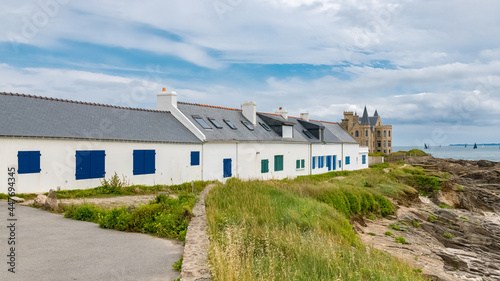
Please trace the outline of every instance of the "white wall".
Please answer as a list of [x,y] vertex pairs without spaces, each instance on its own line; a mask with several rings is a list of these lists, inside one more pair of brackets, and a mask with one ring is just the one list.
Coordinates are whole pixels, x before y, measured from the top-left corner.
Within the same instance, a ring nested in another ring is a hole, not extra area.
[[[201,180],[201,166],[190,166],[190,151],[201,151],[201,144],[176,144],[154,143],[106,142],[67,140],[0,138],[0,193],[7,193],[7,167],[12,166],[17,167],[17,157],[18,151],[40,151],[41,155],[40,162],[41,172],[34,174],[19,174],[15,193],[45,192],[58,187],[62,189],[75,189],[92,188],[100,185],[100,179],[93,179],[75,180],[75,155],[77,150],[106,150],[105,164],[106,178],[113,176],[115,172],[121,177],[125,177],[132,184],[143,184],[147,185],[162,184],[177,184],[194,180]],[[133,175],[133,150],[141,150],[143,149],[154,149],[156,153],[156,173],[147,175]]]
[[[333,169],[334,166],[332,164],[332,171],[338,171],[344,170],[343,169],[344,162],[342,158],[342,144],[334,144],[330,143],[326,144],[320,143],[322,144],[312,144],[312,155],[315,159],[316,162],[314,170],[313,168],[311,174],[319,174],[328,172],[327,160],[327,156],[332,156],[332,162],[333,160],[333,156],[336,155],[336,161],[335,165],[336,169],[334,170]],[[324,157],[324,164],[323,168],[319,168],[318,163],[318,157]],[[342,167],[339,167],[338,161],[342,159]],[[312,156],[311,158],[312,161]]]
[[[366,168],[368,168],[368,164],[362,165],[362,157],[360,153],[360,148],[358,144],[343,144],[344,153],[343,162],[343,170],[349,171],[361,169],[366,166]],[[349,165],[345,164],[345,162],[346,156],[350,156],[350,163]]]

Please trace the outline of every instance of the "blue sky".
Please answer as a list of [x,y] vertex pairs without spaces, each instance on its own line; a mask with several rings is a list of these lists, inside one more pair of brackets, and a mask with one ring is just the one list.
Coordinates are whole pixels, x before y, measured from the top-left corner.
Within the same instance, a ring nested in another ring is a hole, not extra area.
[[345,110],[361,112],[366,104],[371,115],[377,108],[384,124],[393,124],[393,145],[500,142],[500,15],[500,2],[496,1],[335,0],[224,0],[118,1],[22,0],[2,3],[0,37],[0,91],[21,93],[135,107],[154,108],[157,92],[164,88],[178,92],[181,101],[236,107],[246,100],[255,100],[259,111],[272,112],[282,106],[295,116],[307,111],[311,118],[339,122]]

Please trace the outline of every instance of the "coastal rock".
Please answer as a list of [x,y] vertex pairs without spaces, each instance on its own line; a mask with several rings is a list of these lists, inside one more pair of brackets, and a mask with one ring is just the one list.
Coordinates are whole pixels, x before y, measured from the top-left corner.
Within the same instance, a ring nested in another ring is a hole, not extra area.
[[47,210],[58,210],[58,206],[57,195],[55,190],[51,189],[49,192],[45,202],[44,207]]
[[37,207],[43,207],[45,204],[47,197],[47,196],[40,194],[34,199],[34,200],[33,204]]
[[483,160],[479,160],[477,163],[478,167],[492,167],[496,166],[496,163],[491,161]]

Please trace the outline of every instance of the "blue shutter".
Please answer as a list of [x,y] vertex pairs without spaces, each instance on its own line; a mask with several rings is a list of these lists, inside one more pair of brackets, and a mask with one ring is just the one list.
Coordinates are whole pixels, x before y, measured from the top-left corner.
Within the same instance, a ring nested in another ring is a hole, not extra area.
[[332,162],[331,164],[332,159],[330,155],[329,154],[326,158],[327,164],[326,162],[328,169],[328,171],[331,171],[332,167]]
[[196,166],[200,164],[200,152],[198,151],[192,151],[191,154],[191,166]]
[[316,167],[316,158],[314,155],[312,158],[312,169],[315,169]]
[[40,159],[41,153],[38,151],[32,151],[31,153],[30,151],[29,168],[31,173],[38,173],[41,171],[40,166]]
[[145,150],[144,153],[144,164],[145,162],[144,169],[144,174],[154,174],[155,172],[155,150]]
[[18,155],[18,173],[21,174],[29,173],[29,152],[25,151],[19,151],[17,157]]
[[366,164],[366,155],[362,155],[362,164]]
[[337,156],[335,155],[333,155],[333,170],[336,170],[336,166]]
[[101,150],[103,151],[91,151],[90,164],[90,178],[104,178],[105,176],[105,151]]
[[133,174],[136,175],[144,174],[144,160],[145,162],[144,150],[134,150],[133,153]]
[[350,156],[346,156],[345,159],[345,164],[348,165],[350,164]]
[[339,168],[343,167],[342,166],[342,162],[343,161],[339,160]]
[[76,180],[82,179],[86,179],[90,178],[90,151],[76,151]]
[[231,177],[232,175],[232,171],[231,167],[232,159],[223,159],[223,177],[226,178]]

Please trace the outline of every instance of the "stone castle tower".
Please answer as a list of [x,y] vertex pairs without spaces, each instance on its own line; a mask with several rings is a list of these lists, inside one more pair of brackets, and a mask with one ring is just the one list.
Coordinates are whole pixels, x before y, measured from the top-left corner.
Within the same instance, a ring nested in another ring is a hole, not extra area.
[[392,152],[392,125],[382,125],[381,119],[376,110],[373,116],[369,116],[365,105],[363,114],[361,118],[356,114],[352,112],[344,112],[344,118],[342,121],[341,126],[358,142],[360,146],[365,146],[369,148],[369,153],[381,152],[388,154]]

